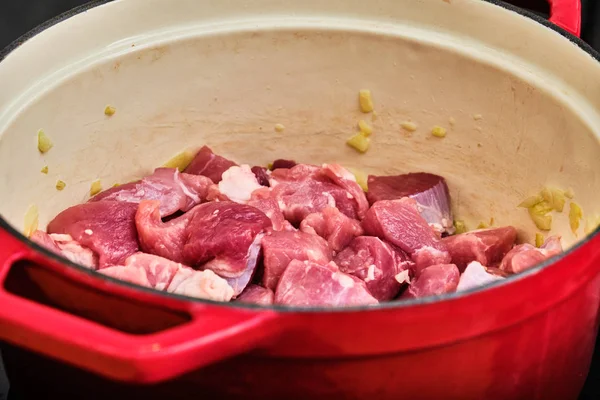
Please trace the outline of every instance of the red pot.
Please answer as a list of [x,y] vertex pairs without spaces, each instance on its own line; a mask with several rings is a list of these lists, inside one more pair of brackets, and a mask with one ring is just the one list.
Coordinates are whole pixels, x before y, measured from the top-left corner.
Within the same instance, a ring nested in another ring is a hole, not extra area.
[[[38,203],[41,224],[62,208],[78,202],[100,172],[104,181],[125,181],[157,164],[168,153],[205,142],[231,158],[261,163],[278,157],[318,163],[329,160],[385,172],[418,168],[447,176],[460,215],[475,222],[493,215],[498,222],[516,225],[526,241],[536,232],[517,203],[539,184],[554,183],[575,188],[576,198],[588,216],[599,212],[600,164],[596,121],[600,121],[600,56],[571,34],[503,3],[462,0],[321,2],[235,1],[226,5],[192,1],[129,0],[78,9],[9,53],[0,64],[0,169],[4,170],[0,186],[0,339],[116,381],[153,385],[147,396],[197,397],[292,398],[528,399],[575,399],[585,381],[598,329],[600,304],[600,234],[572,236],[566,218],[555,223],[569,250],[527,272],[477,290],[431,298],[382,304],[376,308],[296,309],[213,303],[149,290],[105,277],[51,254],[20,235],[22,217],[30,202]],[[341,144],[355,118],[354,85],[371,87],[381,111],[372,150],[360,160]],[[409,118],[426,127],[454,119],[447,141],[434,143],[425,135],[408,139],[399,133],[397,121]],[[579,35],[579,0],[553,0],[551,22]],[[41,126],[56,141],[54,150],[40,157],[30,139]],[[38,173],[44,164],[68,183],[65,192],[54,192],[54,180]],[[267,137],[265,126],[285,121],[286,135]],[[105,104],[114,102],[118,112],[109,120],[100,114]],[[300,89],[295,73],[305,73]],[[88,396],[106,395],[101,388]]]

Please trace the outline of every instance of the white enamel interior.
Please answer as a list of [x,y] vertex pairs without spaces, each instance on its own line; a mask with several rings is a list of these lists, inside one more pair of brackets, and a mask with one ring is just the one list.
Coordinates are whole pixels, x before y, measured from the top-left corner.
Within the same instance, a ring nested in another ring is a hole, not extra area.
[[[478,0],[364,1],[350,0],[227,0],[124,0],[102,5],[51,27],[15,50],[0,65],[0,215],[21,231],[28,205],[39,206],[41,228],[62,209],[87,199],[91,181],[101,179],[105,187],[145,175],[182,150],[208,144],[216,152],[240,162],[263,165],[278,157],[313,163],[336,162],[371,173],[390,174],[427,170],[447,177],[457,215],[472,227],[493,217],[496,225],[513,224],[522,231],[522,239],[530,241],[536,230],[525,210],[517,208],[517,203],[548,185],[573,189],[587,217],[599,213],[600,171],[600,63],[557,33],[515,13]],[[345,140],[355,132],[358,119],[367,119],[374,127],[371,150],[362,156],[345,145]],[[358,111],[357,90],[365,88],[373,91],[377,120]],[[566,246],[578,239],[568,229],[566,214],[555,218],[553,231],[562,235]],[[36,148],[36,133],[41,127],[52,140],[55,148],[42,156]],[[446,139],[433,138],[429,131],[435,124],[449,129]],[[400,129],[400,123],[409,119],[419,126],[412,135]],[[116,107],[116,114],[109,118],[102,113],[107,103]],[[59,178],[68,184],[62,192],[54,188]],[[274,132],[277,122],[286,126],[283,133]],[[45,164],[50,168],[46,176],[39,171]]]

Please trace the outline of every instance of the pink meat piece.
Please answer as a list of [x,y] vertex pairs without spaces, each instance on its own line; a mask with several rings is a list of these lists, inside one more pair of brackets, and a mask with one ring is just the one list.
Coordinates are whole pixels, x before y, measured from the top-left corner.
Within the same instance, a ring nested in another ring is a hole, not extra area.
[[394,299],[402,286],[395,277],[400,273],[411,268],[413,264],[408,255],[401,250],[390,245],[375,237],[367,236],[362,236],[354,239],[349,246],[339,253],[334,260],[342,272],[352,275],[364,281],[370,293],[379,301],[385,301]]
[[[361,207],[362,202],[356,193],[351,193],[345,188],[337,184],[325,174],[324,169],[311,165],[299,164],[290,169],[276,169],[271,174],[270,185],[272,189],[272,196],[277,202],[286,219],[292,223],[297,225],[309,214],[322,211],[326,207],[336,207],[344,214],[350,218],[357,219],[364,211]],[[345,179],[336,178],[347,187],[351,186]],[[363,197],[366,204],[366,199],[361,191]]]
[[455,291],[458,285],[460,277],[460,273],[455,264],[439,264],[430,266],[422,270],[420,275],[410,284],[407,290],[403,293],[402,298],[416,298],[441,295],[446,293],[450,293]]
[[256,208],[263,212],[272,222],[272,228],[277,231],[286,230],[295,230],[285,218],[279,207],[277,201],[272,196],[270,188],[261,188],[253,192],[248,205]]
[[503,277],[489,273],[483,265],[477,261],[473,261],[468,264],[465,270],[460,277],[456,291],[464,291],[483,286],[496,281],[504,279]]
[[162,221],[159,210],[160,205],[159,201],[141,201],[135,217],[135,223],[137,228],[140,247],[144,252],[160,256],[169,259],[178,263],[184,263],[183,249],[188,237],[188,226],[194,212],[194,209],[178,217],[172,219],[166,222]]
[[376,176],[370,175],[368,178],[368,189],[367,197],[370,204],[383,200],[393,200],[400,199],[404,197],[410,197],[415,199],[419,205],[419,210],[422,217],[439,232],[454,233],[449,190],[446,182],[443,177],[429,173],[419,172],[393,176]]
[[139,181],[126,184],[106,190],[93,197],[88,201],[93,202],[108,200],[133,203],[138,203],[142,200],[159,200],[161,204],[160,209],[161,217],[165,217],[173,214],[178,211],[186,212],[196,205],[207,199],[210,187],[214,185],[210,179],[203,176],[181,173],[175,168],[157,168],[152,175],[146,177]]
[[195,267],[200,265],[204,269],[210,269],[224,278],[239,278],[249,269],[255,268],[256,258],[252,256],[256,248],[255,237],[271,225],[271,221],[259,210],[253,207],[226,201],[200,204],[182,216],[163,223],[158,212],[159,203],[155,201],[142,201],[135,219],[139,235],[141,248],[146,252],[160,256]]
[[419,275],[420,271],[429,266],[437,264],[447,264],[452,260],[444,243],[418,212],[416,200],[406,197],[399,200],[385,200],[376,202],[369,210],[362,222],[364,230],[368,235],[376,236],[397,246],[410,255],[415,264],[415,275]]
[[224,279],[218,276],[209,270],[203,271],[197,271],[183,265],[158,256],[142,253],[136,253],[126,260],[125,265],[106,268],[98,271],[103,274],[114,278],[154,289],[192,297],[220,301],[230,301],[234,292]]
[[260,185],[268,187],[269,185],[269,177],[270,171],[268,171],[265,167],[255,166],[251,168],[251,169],[257,180]]
[[504,256],[499,268],[504,271],[511,273],[519,273],[531,268],[543,261],[559,254],[563,251],[560,239],[558,236],[549,236],[540,248],[537,248],[530,244],[525,244],[517,245]]
[[246,263],[246,268],[240,277],[232,278],[225,278],[227,282],[234,291],[234,297],[237,297],[245,289],[256,273],[261,247],[261,242],[264,235],[262,234],[258,234],[248,249],[248,257]]
[[190,268],[180,268],[173,278],[167,290],[168,292],[180,295],[216,301],[227,302],[231,300],[234,294],[234,290],[229,285],[227,281],[210,270],[197,271]]
[[506,254],[514,245],[517,235],[517,230],[511,226],[506,227],[482,229],[447,237],[442,239],[446,246],[451,256],[451,262],[457,265],[460,271],[463,271],[468,264],[473,261],[477,261],[482,265],[492,265],[501,261]]
[[89,248],[98,256],[99,268],[122,264],[125,259],[139,249],[136,230],[135,217],[138,205],[134,203],[111,201],[103,201],[80,204],[69,208],[57,215],[48,225],[47,229],[48,233],[68,234],[82,246]]
[[127,258],[124,267],[127,268],[139,268],[145,271],[150,287],[160,290],[165,290],[170,284],[173,278],[180,268],[190,268],[183,265],[159,256],[138,252]]
[[337,164],[324,164],[322,168],[322,173],[340,187],[346,190],[349,195],[353,198],[356,203],[356,214],[358,215],[358,219],[363,219],[369,208],[369,204],[364,191],[358,184],[354,175],[343,167]]
[[120,266],[113,266],[109,267],[99,270],[101,274],[123,281],[142,286],[152,288],[152,286],[148,279],[147,273],[144,268]]
[[301,223],[300,230],[304,232],[320,236],[327,240],[332,250],[338,252],[345,248],[351,242],[354,237],[359,236],[363,234],[363,230],[359,221],[350,218],[343,214],[336,207],[326,207],[321,212],[309,214]]
[[292,160],[278,159],[274,161],[273,161],[272,165],[271,170],[280,169],[289,169],[297,165],[297,163]]
[[339,271],[335,263],[322,264],[306,261],[293,260],[282,275],[275,293],[275,303],[280,304],[298,306],[350,306],[378,304],[377,300],[369,293],[364,282],[357,278]]
[[237,299],[238,302],[255,304],[262,305],[272,305],[274,300],[274,292],[271,290],[258,285],[251,284],[247,287]]
[[48,234],[37,229],[30,237],[31,240],[51,251],[66,258],[72,262],[94,270],[98,268],[98,257],[92,250],[83,246],[73,239],[70,235],[64,234]]
[[281,183],[288,183],[299,182],[308,179],[315,179],[319,177],[320,168],[318,166],[307,164],[298,164],[288,168],[279,168],[272,171],[270,179],[270,185],[274,186]]
[[219,183],[221,180],[223,172],[224,172],[231,167],[237,165],[236,163],[214,153],[212,151],[209,147],[203,146],[199,151],[191,162],[184,171],[186,173],[196,175],[202,175],[208,177],[215,183]]
[[270,289],[275,290],[281,276],[286,268],[292,260],[296,260],[303,261],[307,260],[322,264],[325,264],[332,260],[332,253],[326,241],[321,237],[298,231],[299,232],[273,232],[269,235],[265,236],[262,241],[263,261],[264,267],[263,286]]
[[239,166],[233,166],[226,170],[222,175],[222,179],[218,184],[219,191],[229,199],[237,203],[246,204],[250,199],[253,191],[262,188],[248,165],[243,165]]

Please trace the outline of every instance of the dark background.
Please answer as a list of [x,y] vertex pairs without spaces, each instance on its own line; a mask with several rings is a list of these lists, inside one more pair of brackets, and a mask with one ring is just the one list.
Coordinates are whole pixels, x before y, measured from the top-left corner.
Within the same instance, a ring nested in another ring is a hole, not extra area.
[[[0,0],[0,50],[22,35],[36,26],[74,7],[84,4],[87,0]],[[582,38],[600,52],[600,0],[582,0]],[[600,352],[596,351],[595,360],[585,388],[580,400],[600,400]],[[509,0],[508,2],[531,10],[540,15],[548,16],[548,6],[544,0]],[[8,384],[7,375],[14,381],[19,381],[18,377],[12,376],[10,364],[6,365],[6,374],[0,358],[0,400],[5,400]],[[13,384],[10,394],[10,400],[16,400],[25,398],[19,392],[19,388]],[[51,392],[47,392],[45,398],[53,397]],[[69,386],[69,381],[63,383]],[[34,381],[29,384],[36,385]]]

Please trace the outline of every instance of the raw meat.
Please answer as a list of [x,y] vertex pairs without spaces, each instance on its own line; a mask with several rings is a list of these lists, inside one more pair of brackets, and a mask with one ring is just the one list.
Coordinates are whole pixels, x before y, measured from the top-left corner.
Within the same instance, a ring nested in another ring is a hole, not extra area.
[[517,230],[512,226],[498,228],[482,229],[447,237],[442,239],[446,246],[452,258],[451,262],[455,264],[462,271],[471,261],[476,261],[483,265],[492,265],[501,261],[507,252],[512,248],[517,236]]
[[223,172],[224,172],[231,167],[237,165],[236,163],[213,153],[209,147],[203,146],[188,166],[184,171],[185,173],[205,176],[209,178],[215,183],[219,183],[221,180]]
[[292,260],[307,261],[313,261],[320,264],[326,264],[332,260],[332,253],[326,241],[317,235],[313,235],[302,232],[274,232],[269,235],[265,236],[262,241],[263,261],[264,267],[263,286],[270,289],[275,290],[282,274]]
[[178,211],[186,212],[196,205],[207,199],[210,187],[214,185],[211,180],[203,176],[181,173],[175,168],[157,168],[152,175],[146,177],[139,181],[122,185],[103,191],[89,200],[91,202],[106,200],[134,203],[138,203],[142,200],[160,200],[160,217],[165,217],[173,214]]
[[79,244],[92,250],[98,256],[99,268],[122,264],[126,258],[139,250],[135,220],[135,215],[138,207],[137,203],[120,202],[106,200],[102,201],[80,204],[69,208],[60,213],[48,224],[47,233],[69,234]]
[[280,169],[289,169],[297,165],[297,163],[292,160],[278,159],[274,161],[273,161],[272,165],[271,170]]
[[253,192],[250,200],[248,203],[249,206],[253,206],[261,211],[271,220],[273,229],[277,231],[286,230],[295,230],[288,221],[286,221],[283,214],[280,209],[276,200],[272,196],[270,188],[261,188]]
[[439,232],[454,233],[449,190],[444,177],[428,173],[420,172],[393,176],[376,176],[370,175],[368,178],[368,186],[369,190],[367,196],[369,203],[373,204],[378,201],[400,199],[404,197],[410,197],[415,199],[419,205],[419,210],[422,217]]
[[182,268],[188,268],[179,263],[154,255],[138,252],[127,258],[125,262],[125,267],[134,267],[143,269],[146,273],[147,279],[150,287],[160,290],[165,290],[170,284],[177,271]]
[[353,276],[344,273],[339,270],[335,263],[322,264],[306,261],[293,260],[286,269],[280,280],[275,293],[275,303],[279,304],[299,306],[345,306],[378,304],[377,300],[369,293],[364,282]]
[[237,299],[238,302],[255,304],[262,305],[269,305],[273,304],[274,300],[274,292],[267,288],[260,286],[250,284]]
[[[336,176],[336,180],[344,186],[338,185],[325,174],[336,175],[328,168],[324,169],[310,165],[299,164],[290,169],[277,169],[272,172],[270,182],[273,197],[277,202],[286,219],[292,223],[297,225],[309,214],[322,211],[326,207],[336,207],[349,218],[356,219],[365,212],[364,207],[366,200],[364,193],[356,183]],[[354,192],[357,186],[360,192],[352,193],[346,189],[352,187]]]
[[364,191],[358,184],[354,175],[343,167],[337,164],[324,164],[322,168],[322,173],[333,181],[337,185],[346,190],[349,195],[353,198],[356,203],[356,212],[359,219],[363,219],[369,208],[369,204]]
[[422,270],[420,275],[413,280],[407,290],[403,293],[402,298],[417,298],[429,296],[434,296],[454,292],[458,286],[460,275],[458,268],[453,264],[439,264],[430,266]]
[[230,301],[234,295],[234,291],[223,278],[220,277],[210,270],[196,271],[190,268],[180,268],[173,278],[167,290],[168,292],[180,295],[217,301]]
[[456,291],[462,291],[467,290],[479,287],[500,280],[504,279],[503,277],[489,273],[486,270],[484,266],[480,263],[475,261],[469,263],[464,272],[461,276]]
[[248,165],[242,165],[240,166],[233,166],[222,173],[222,180],[218,183],[219,191],[228,198],[236,203],[245,204],[249,201],[254,190],[262,188]]
[[376,202],[369,210],[362,223],[366,234],[376,236],[397,246],[410,255],[415,264],[415,275],[419,275],[420,271],[429,266],[437,264],[446,264],[450,262],[451,258],[445,245],[418,212],[416,201],[406,197],[399,200],[385,200]]
[[183,215],[165,222],[162,221],[159,210],[160,205],[159,201],[145,200],[139,203],[139,207],[135,216],[135,224],[137,229],[140,247],[144,252],[160,256],[178,263],[184,263],[183,248],[188,237],[187,229],[190,221],[194,213],[194,209]]
[[359,221],[350,218],[343,214],[336,207],[326,207],[321,212],[309,214],[301,223],[300,230],[307,233],[319,235],[328,241],[331,248],[334,252],[338,252],[345,248],[350,243],[354,237],[362,235],[363,231]]
[[320,169],[318,166],[306,164],[297,164],[292,167],[275,169],[271,172],[270,183],[271,187],[281,183],[294,183],[309,179],[315,179],[319,178]]
[[94,270],[98,268],[98,256],[90,249],[82,246],[77,242],[68,234],[48,234],[37,229],[31,236],[30,239],[40,245],[51,251],[68,259],[72,262]]
[[148,279],[146,271],[142,268],[121,266],[113,266],[105,268],[98,271],[102,274],[122,281],[128,282],[133,284],[150,288],[152,287]]
[[183,265],[158,256],[141,253],[136,253],[128,258],[123,266],[114,266],[100,270],[102,274],[143,286],[186,296],[217,301],[229,301],[233,296],[234,290],[228,285],[226,281],[209,270],[197,271]]
[[232,278],[225,278],[227,282],[234,290],[234,297],[237,297],[247,286],[254,276],[257,269],[259,256],[261,251],[261,242],[264,235],[262,234],[258,234],[249,248],[248,253],[248,258],[246,264],[246,268],[240,277]]
[[396,278],[398,274],[410,268],[413,264],[403,251],[390,245],[375,237],[363,236],[354,239],[349,246],[339,253],[334,260],[342,272],[352,275],[364,281],[370,293],[379,301],[385,301],[393,299],[399,292],[401,285]]
[[269,185],[269,175],[270,173],[266,168],[258,166],[255,166],[251,168],[251,169],[257,180],[260,185],[268,187]]
[[560,237],[556,236],[549,236],[540,248],[537,248],[530,244],[523,244],[515,246],[512,250],[507,253],[500,264],[500,269],[510,273],[520,273],[535,266],[545,260],[561,253],[562,251],[562,247]]
[[140,204],[136,219],[141,246],[144,251],[195,267],[200,266],[205,269],[210,269],[224,278],[239,278],[249,269],[255,268],[256,261],[255,252],[258,245],[255,241],[256,236],[272,225],[266,215],[256,208],[227,201],[205,203],[197,206],[182,216],[164,223],[160,219],[158,212],[158,203],[154,201],[144,201]]

